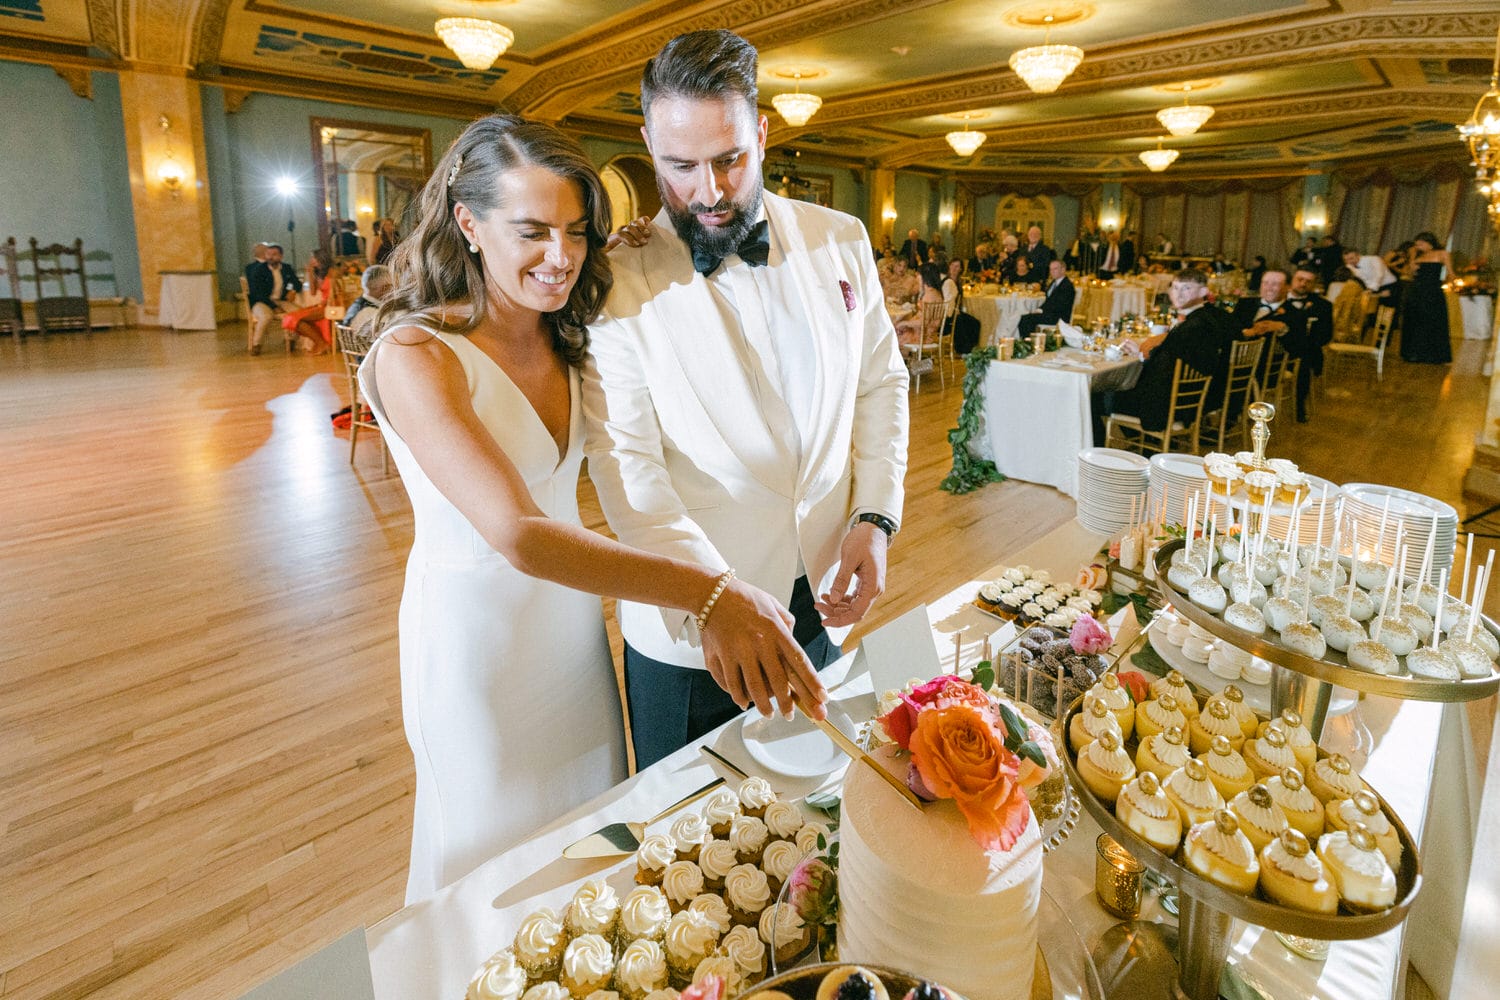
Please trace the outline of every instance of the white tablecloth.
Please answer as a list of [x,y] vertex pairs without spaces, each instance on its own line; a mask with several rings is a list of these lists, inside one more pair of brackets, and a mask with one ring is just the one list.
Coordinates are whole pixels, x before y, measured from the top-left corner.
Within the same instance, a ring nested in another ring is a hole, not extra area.
[[1464,338],[1485,340],[1490,338],[1494,321],[1495,299],[1489,296],[1464,295],[1459,297]]
[[[999,471],[1010,478],[1052,486],[1071,497],[1077,497],[1077,452],[1093,445],[1091,395],[1095,392],[1130,388],[1139,374],[1139,361],[1105,362],[1084,352],[1067,349],[1017,361],[992,361],[985,382],[984,413],[988,452],[981,447],[981,456],[993,459]],[[1089,367],[1057,367],[1071,360],[1096,362]]]
[[[620,891],[629,887],[633,871],[628,861],[572,862],[560,858],[561,847],[611,821],[645,818],[718,774],[693,745],[674,754],[566,817],[555,826],[491,861],[427,901],[405,908],[369,929],[370,959],[379,1000],[452,1000],[463,995],[470,976],[485,958],[511,941],[521,918],[540,905],[562,906],[585,879],[603,876]],[[1404,942],[1403,927],[1365,941],[1333,942],[1328,960],[1318,964],[1294,956],[1261,928],[1237,924],[1232,954],[1246,976],[1265,986],[1271,998],[1364,999],[1401,996]],[[1420,843],[1438,751],[1441,705],[1370,697],[1359,708],[1377,743],[1361,774],[1397,810]],[[1093,844],[1100,830],[1085,812],[1069,840],[1046,861],[1044,887],[1068,914],[1090,949],[1114,922],[1093,897]],[[964,630],[969,643],[965,666],[977,658],[980,635],[1000,626],[968,605],[980,581],[997,575],[993,569],[931,604],[935,645],[951,665],[954,631]],[[1012,558],[1068,578],[1096,551],[1102,540],[1071,521]],[[738,719],[706,738],[731,760],[756,773],[740,740]],[[773,785],[785,796],[803,795],[815,781],[774,778]],[[873,706],[867,677],[856,679],[840,694]],[[841,678],[852,657],[829,668],[830,683]],[[1425,858],[1427,880],[1441,877],[1441,868]]]
[[1020,294],[973,294],[965,295],[965,307],[980,323],[980,346],[987,346],[1003,338],[1016,336],[1019,319],[1024,315],[1040,307],[1044,297],[1040,295]]
[[161,273],[161,291],[159,313],[159,325],[180,330],[216,330],[216,273],[209,271],[168,271]]
[[1088,324],[1103,316],[1108,322],[1114,322],[1128,314],[1142,317],[1148,309],[1147,288],[1137,284],[1122,283],[1105,285],[1085,285],[1079,288],[1072,321],[1078,325]]

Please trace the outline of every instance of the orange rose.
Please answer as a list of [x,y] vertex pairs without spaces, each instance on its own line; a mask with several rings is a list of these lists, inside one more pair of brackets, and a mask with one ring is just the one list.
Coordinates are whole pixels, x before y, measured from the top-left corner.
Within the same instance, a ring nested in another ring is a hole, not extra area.
[[925,786],[941,798],[952,798],[966,819],[975,842],[987,850],[1008,850],[1025,829],[1030,810],[1017,779],[1018,763],[984,713],[970,705],[958,704],[943,708],[932,708],[920,714],[911,741],[912,759]]

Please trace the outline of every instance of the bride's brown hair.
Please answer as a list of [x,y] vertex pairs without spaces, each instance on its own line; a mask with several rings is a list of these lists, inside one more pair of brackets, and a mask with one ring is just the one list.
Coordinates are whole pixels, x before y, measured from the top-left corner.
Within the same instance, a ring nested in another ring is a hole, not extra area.
[[[611,225],[611,206],[598,174],[577,142],[552,126],[497,113],[475,121],[457,138],[440,160],[419,197],[420,217],[413,232],[397,246],[389,261],[396,285],[377,315],[376,327],[379,331],[412,321],[447,332],[466,334],[483,322],[488,310],[483,269],[478,253],[471,253],[453,212],[460,202],[481,220],[499,206],[499,174],[527,165],[539,166],[578,184],[585,204],[588,248],[567,302],[560,310],[546,315],[555,349],[569,365],[580,366],[587,351],[587,324],[597,317],[613,281],[604,249]],[[448,307],[471,304],[469,316],[461,322],[446,322]]]

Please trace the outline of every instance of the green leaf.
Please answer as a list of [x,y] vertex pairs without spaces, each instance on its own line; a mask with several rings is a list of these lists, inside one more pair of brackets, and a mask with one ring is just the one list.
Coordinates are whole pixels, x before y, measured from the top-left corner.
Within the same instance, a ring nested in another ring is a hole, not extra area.
[[987,690],[994,686],[995,674],[992,662],[987,660],[981,662],[973,669],[972,682],[981,688]]
[[1023,742],[1015,751],[1018,755],[1030,760],[1039,767],[1045,768],[1049,766],[1045,756],[1039,745],[1032,741],[1028,740]]
[[1028,730],[1028,726],[1024,719],[1007,704],[1002,702],[999,707],[1003,723],[1007,734],[1006,739],[1006,747],[1014,752],[1025,740]]
[[838,811],[840,804],[840,797],[836,792],[825,791],[811,794],[805,798],[806,804],[815,809],[828,813]]

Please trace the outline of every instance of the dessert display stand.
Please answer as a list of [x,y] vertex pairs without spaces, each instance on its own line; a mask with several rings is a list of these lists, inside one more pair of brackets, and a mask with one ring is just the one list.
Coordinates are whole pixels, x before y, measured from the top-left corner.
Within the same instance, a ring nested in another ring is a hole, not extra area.
[[[1409,831],[1382,797],[1379,802],[1403,846],[1394,905],[1377,913],[1325,915],[1291,909],[1257,897],[1231,892],[1195,874],[1173,856],[1162,853],[1129,830],[1082,782],[1076,770],[1076,753],[1065,740],[1059,741],[1059,755],[1086,811],[1110,835],[1141,862],[1176,885],[1179,895],[1178,928],[1147,921],[1126,922],[1107,933],[1094,953],[1108,996],[1158,996],[1163,988],[1184,1000],[1216,1000],[1231,941],[1232,923],[1237,919],[1286,934],[1328,941],[1367,938],[1394,928],[1404,920],[1421,884],[1418,849]],[[1077,699],[1059,721],[1061,733],[1067,733],[1073,716],[1081,711],[1083,698]],[[1133,960],[1121,963],[1110,962],[1103,953],[1117,950],[1127,944]],[[1119,969],[1112,978],[1108,971],[1117,964]]]

